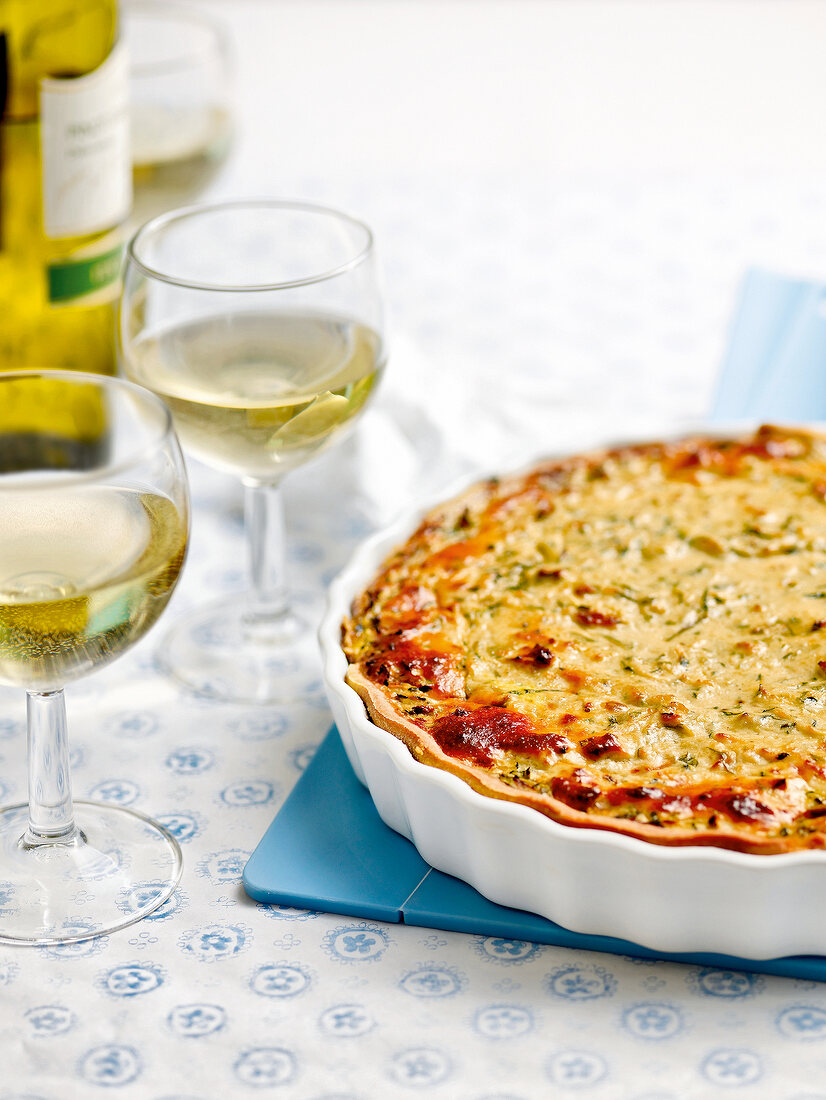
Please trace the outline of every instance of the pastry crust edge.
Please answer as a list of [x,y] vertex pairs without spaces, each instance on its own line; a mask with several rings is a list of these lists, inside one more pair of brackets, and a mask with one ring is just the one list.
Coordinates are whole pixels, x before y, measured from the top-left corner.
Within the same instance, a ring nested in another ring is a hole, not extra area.
[[424,765],[435,767],[458,777],[479,794],[532,808],[562,826],[603,831],[666,847],[700,846],[725,849],[750,854],[784,854],[811,850],[774,838],[758,841],[724,829],[716,829],[712,832],[675,826],[654,826],[629,819],[595,815],[574,809],[550,794],[540,794],[508,785],[486,770],[447,755],[428,732],[399,714],[392,702],[392,695],[367,678],[359,666],[351,664],[346,674],[346,682],[360,697],[373,724],[403,742],[415,760]]

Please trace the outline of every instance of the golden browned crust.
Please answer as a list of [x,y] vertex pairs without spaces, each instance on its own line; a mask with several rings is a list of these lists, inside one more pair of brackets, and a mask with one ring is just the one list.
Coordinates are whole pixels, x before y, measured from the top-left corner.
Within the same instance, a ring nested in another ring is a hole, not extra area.
[[422,763],[434,766],[457,776],[481,794],[524,805],[538,811],[560,824],[616,832],[658,844],[671,846],[706,845],[759,854],[778,853],[788,850],[787,846],[771,841],[753,843],[733,833],[721,830],[713,836],[699,835],[694,830],[674,828],[665,834],[663,830],[643,823],[622,821],[610,823],[593,819],[586,813],[575,810],[549,795],[542,797],[515,791],[501,782],[495,775],[469,764],[462,766],[441,751],[434,739],[396,713],[385,692],[365,678],[357,669],[349,668],[347,681],[361,697],[372,720],[376,725],[403,741],[413,756]]
[[349,683],[361,697],[373,722],[402,740],[418,761],[454,773],[481,794],[526,805],[564,825],[602,829],[663,845],[707,845],[764,854],[824,846],[826,805],[826,441],[812,432],[768,427],[747,438],[721,441],[707,437],[627,447],[542,464],[526,473],[483,482],[431,512],[358,598],[342,628]]

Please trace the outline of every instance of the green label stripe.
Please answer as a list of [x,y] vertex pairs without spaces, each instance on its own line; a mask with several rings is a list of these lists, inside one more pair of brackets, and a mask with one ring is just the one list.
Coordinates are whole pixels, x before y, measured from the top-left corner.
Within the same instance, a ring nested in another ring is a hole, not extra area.
[[99,290],[113,283],[118,279],[120,272],[123,246],[119,245],[107,252],[90,257],[51,264],[48,269],[49,300],[53,302],[64,302],[81,297]]

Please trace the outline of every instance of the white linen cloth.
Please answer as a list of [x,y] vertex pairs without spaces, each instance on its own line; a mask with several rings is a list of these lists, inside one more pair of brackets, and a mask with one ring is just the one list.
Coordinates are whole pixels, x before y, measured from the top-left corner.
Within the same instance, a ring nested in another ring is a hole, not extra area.
[[[208,1100],[269,1094],[311,1099],[426,1096],[442,1100],[530,1100],[542,1096],[679,1100],[727,1095],[808,1100],[826,1096],[826,988],[821,984],[610,956],[257,905],[242,895],[241,867],[331,723],[320,684],[300,706],[262,708],[216,705],[179,691],[154,671],[151,654],[159,633],[187,606],[243,585],[240,491],[234,482],[193,465],[195,519],[184,579],[157,631],[111,667],[67,689],[75,794],[133,805],[167,822],[183,843],[185,870],[181,889],[155,917],[111,936],[64,948],[0,949],[1,1100],[64,1100],[109,1095],[128,1100]],[[739,269],[754,255],[732,252],[727,234],[746,241],[748,228],[773,248],[789,227],[763,220],[770,193],[756,186],[734,199],[691,185],[632,195],[620,189],[558,188],[551,206],[537,190],[532,203],[504,203],[501,179],[475,180],[463,188],[461,209],[423,181],[406,183],[403,218],[398,186],[374,184],[339,198],[372,219],[381,245],[391,319],[387,380],[355,436],[286,480],[292,587],[305,614],[319,616],[324,586],[368,529],[473,468],[519,461],[524,454],[568,447],[599,434],[688,422],[701,414],[708,399]],[[0,692],[0,784],[5,802],[25,797],[23,693]],[[709,240],[703,250],[690,248],[700,225]],[[539,234],[554,242],[551,253],[530,244]]]
[[[132,805],[165,821],[182,842],[185,866],[181,889],[154,917],[109,937],[61,948],[0,948],[0,1100],[214,1100],[272,1095],[308,1100],[368,1100],[423,1095],[434,1100],[713,1100],[721,1096],[784,1100],[826,1100],[826,985],[678,965],[256,905],[240,889],[240,870],[332,721],[320,682],[300,705],[260,708],[212,704],[178,690],[155,672],[151,655],[160,634],[184,609],[244,585],[240,487],[192,464],[195,520],[184,580],[155,632],[110,668],[67,689],[75,795]],[[367,134],[376,163],[347,162],[349,120],[336,116],[338,88],[314,84],[310,57],[292,49],[305,5],[224,4],[226,17],[239,10],[239,79],[248,81],[239,144],[212,195],[279,195],[321,200],[361,215],[375,230],[389,310],[388,372],[378,398],[351,439],[286,479],[291,586],[304,613],[318,619],[325,586],[366,532],[471,471],[519,464],[525,456],[587,445],[594,440],[693,424],[707,409],[738,277],[755,262],[822,277],[826,267],[826,193],[822,180],[715,172],[705,164],[690,176],[564,175],[553,151],[518,160],[542,114],[541,90],[558,72],[530,42],[529,128],[466,170],[421,164],[407,134],[395,137],[391,162],[380,134]],[[424,72],[413,90],[395,85],[388,56],[376,56],[382,83],[373,90],[369,73],[349,74],[364,94],[423,102],[427,123],[437,126],[464,40],[446,41],[434,39],[450,61],[440,73]],[[0,689],[0,801],[25,798],[23,693]],[[519,103],[521,53],[503,51],[494,78]],[[332,164],[296,169],[332,127],[341,156]],[[492,4],[484,17],[495,41],[504,38],[510,5]],[[305,47],[347,56],[347,41],[319,40],[318,14]],[[466,94],[468,133],[488,140],[473,93]],[[372,29],[370,4],[350,4],[359,35]],[[475,5],[453,5],[446,26],[462,29]],[[266,82],[276,66],[293,99],[271,95]],[[602,94],[588,58],[586,112]],[[556,5],[521,4],[521,27]],[[442,4],[422,6],[438,27]]]

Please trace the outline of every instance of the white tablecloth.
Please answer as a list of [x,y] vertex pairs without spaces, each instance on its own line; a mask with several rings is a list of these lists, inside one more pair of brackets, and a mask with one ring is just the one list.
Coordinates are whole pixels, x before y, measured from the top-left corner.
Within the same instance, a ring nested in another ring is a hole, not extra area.
[[[261,708],[217,705],[179,691],[154,671],[151,652],[166,624],[207,595],[238,590],[243,584],[240,490],[232,481],[193,465],[195,520],[185,577],[157,631],[112,667],[67,690],[75,794],[138,807],[165,822],[180,839],[186,864],[181,889],[152,917],[117,934],[62,948],[0,949],[0,1100],[66,1100],[111,1095],[126,1100],[210,1100],[271,1094],[316,1100],[424,1096],[444,1100],[522,1100],[583,1095],[596,1100],[690,1100],[731,1095],[806,1100],[826,1097],[826,988],[821,984],[611,956],[258,905],[243,896],[241,868],[331,723],[321,684],[301,705]],[[356,161],[302,173],[295,149],[281,172],[271,149],[252,154],[264,131],[261,108],[213,193],[280,193],[322,199],[360,213],[373,225],[379,245],[391,322],[389,371],[378,400],[348,443],[293,475],[286,484],[292,587],[305,614],[318,618],[325,586],[366,532],[464,470],[576,444],[588,437],[693,422],[707,409],[739,275],[747,263],[762,262],[826,272],[826,193],[820,180],[714,171],[713,164],[671,176],[581,173],[495,162],[437,174],[414,157],[363,172]],[[24,699],[0,691],[0,791],[5,802],[24,798]],[[301,5],[245,5],[238,19],[242,62],[260,17],[270,34]],[[271,103],[267,132],[278,142],[277,103]]]

